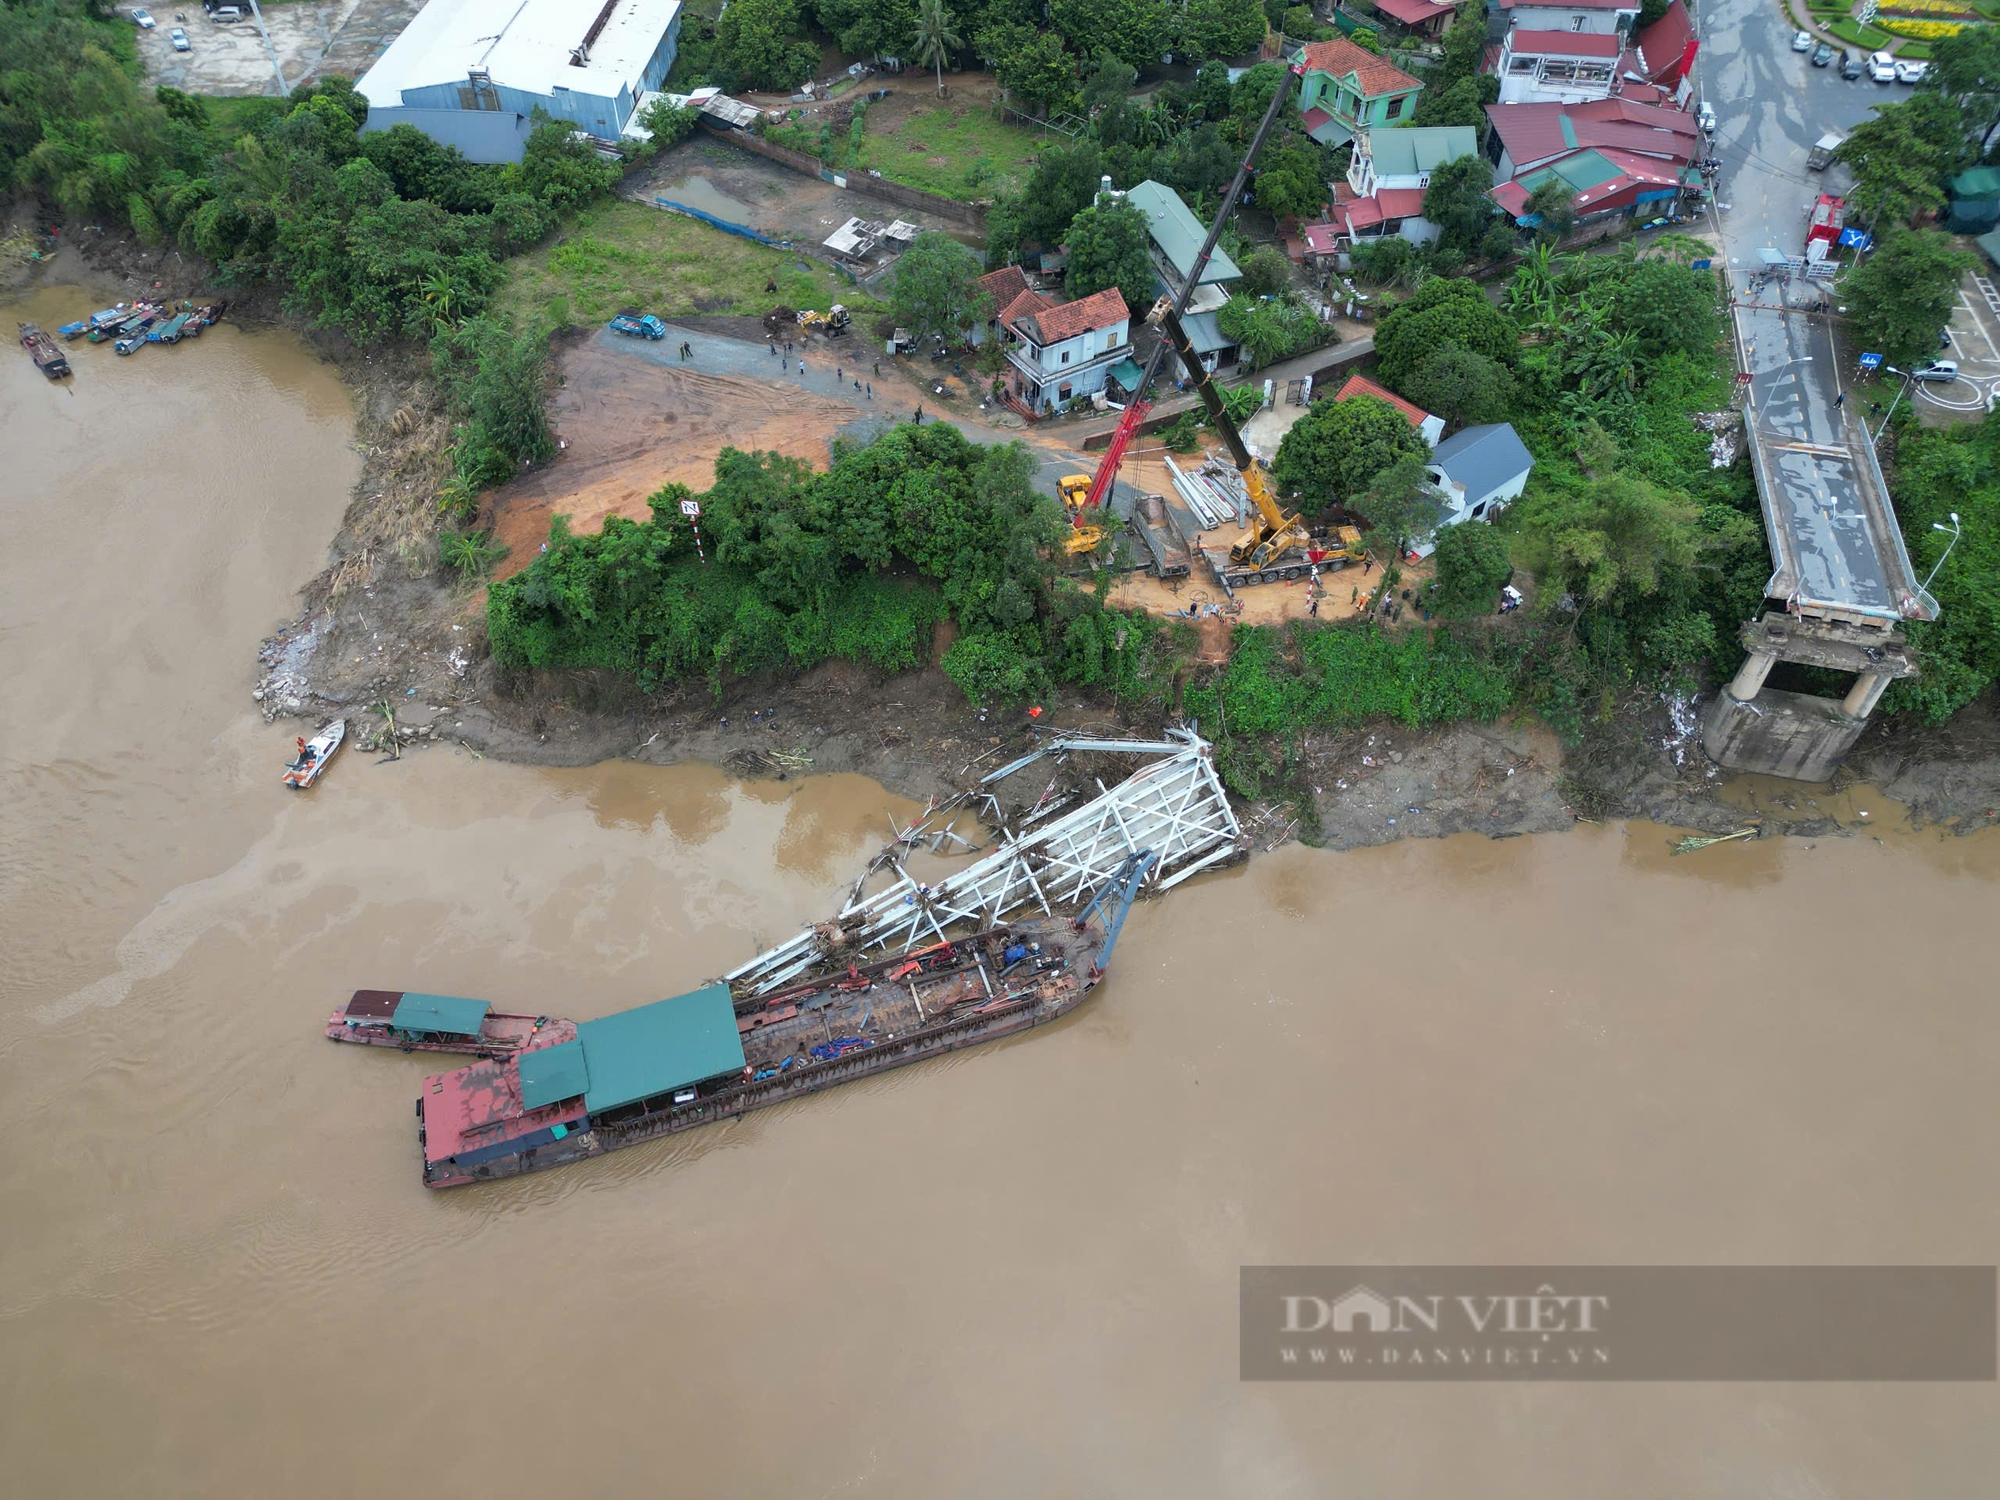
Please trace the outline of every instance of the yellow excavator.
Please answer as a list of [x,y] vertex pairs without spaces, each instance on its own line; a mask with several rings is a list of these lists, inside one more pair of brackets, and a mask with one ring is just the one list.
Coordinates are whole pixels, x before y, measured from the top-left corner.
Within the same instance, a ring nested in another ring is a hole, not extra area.
[[1063,544],[1064,553],[1071,557],[1095,552],[1107,529],[1101,524],[1083,522],[1080,515],[1088,505],[1093,479],[1089,474],[1073,474],[1059,478],[1058,491],[1070,520],[1070,531]]

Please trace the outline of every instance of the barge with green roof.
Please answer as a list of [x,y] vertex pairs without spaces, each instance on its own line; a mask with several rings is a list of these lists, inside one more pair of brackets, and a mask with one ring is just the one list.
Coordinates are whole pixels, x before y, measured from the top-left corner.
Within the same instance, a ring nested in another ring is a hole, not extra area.
[[332,1041],[397,1048],[403,1051],[431,1051],[499,1057],[531,1048],[557,1045],[572,1039],[576,1034],[573,1022],[558,1017],[494,1011],[488,1001],[407,991],[356,990],[345,1006],[330,1016],[324,1033]]
[[424,1184],[434,1188],[459,1186],[579,1161],[1042,1025],[1072,1011],[1104,976],[1119,929],[1155,857],[1145,851],[1129,857],[1076,918],[1051,916],[995,927],[863,965],[843,959],[838,933],[806,975],[762,992],[740,993],[724,982],[575,1026],[575,1036],[550,1046],[537,1044],[426,1079],[415,1110]]

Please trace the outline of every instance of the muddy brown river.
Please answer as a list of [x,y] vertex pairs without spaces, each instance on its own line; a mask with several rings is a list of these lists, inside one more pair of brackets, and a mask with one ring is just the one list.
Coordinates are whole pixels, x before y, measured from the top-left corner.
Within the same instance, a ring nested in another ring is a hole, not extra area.
[[[673,1496],[1990,1496],[2000,1473],[2000,1403],[1992,1384],[1245,1384],[1237,1377],[1237,1268],[1246,1263],[1993,1263],[1999,1256],[2000,1055],[1993,1018],[2000,842],[1905,833],[1881,810],[1852,838],[1728,845],[1670,859],[1666,829],[1629,824],[1498,843],[1470,837],[1341,855],[1292,848],[1136,908],[1110,979],[1074,1017],[1041,1032],[560,1171],[440,1195],[421,1188],[412,1109],[424,1059],[326,1044],[321,1023],[354,986],[427,988],[585,1018],[685,989],[832,908],[903,803],[859,777],[744,784],[703,766],[530,770],[435,747],[383,766],[350,747],[308,795],[277,785],[293,730],[254,711],[255,649],[323,559],[356,471],[347,394],[294,338],[224,325],[180,349],[79,349],[73,388],[47,386],[18,352],[0,363],[0,934],[0,1450],[18,1496],[668,1495]],[[12,315],[54,325],[103,302],[78,290],[40,292]]]

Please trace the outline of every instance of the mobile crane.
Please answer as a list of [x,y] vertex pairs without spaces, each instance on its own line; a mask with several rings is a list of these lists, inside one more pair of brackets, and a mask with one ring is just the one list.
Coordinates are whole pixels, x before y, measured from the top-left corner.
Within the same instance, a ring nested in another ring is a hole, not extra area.
[[1298,514],[1284,512],[1249,453],[1180,321],[1223,229],[1249,178],[1252,166],[1289,95],[1294,80],[1303,76],[1303,65],[1288,65],[1177,296],[1160,298],[1145,320],[1165,334],[1153,351],[1094,476],[1068,475],[1059,480],[1059,488],[1073,531],[1063,550],[1071,555],[1095,549],[1105,532],[1103,522],[1087,515],[1107,504],[1122,457],[1153,404],[1144,398],[1170,345],[1191,377],[1215,430],[1222,436],[1258,514],[1258,522],[1231,548],[1229,566],[1217,572],[1226,589],[1283,578],[1302,577],[1315,562],[1337,567],[1363,556],[1358,534],[1349,526],[1323,541],[1315,540]]

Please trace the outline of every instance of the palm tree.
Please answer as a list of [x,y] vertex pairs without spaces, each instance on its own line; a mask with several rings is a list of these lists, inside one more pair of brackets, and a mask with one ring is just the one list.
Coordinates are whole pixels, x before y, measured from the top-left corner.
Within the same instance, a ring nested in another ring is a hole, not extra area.
[[946,57],[964,45],[961,37],[951,29],[951,20],[942,0],[920,0],[915,27],[915,56],[920,65],[933,65],[937,71],[938,92],[942,95],[942,64]]

